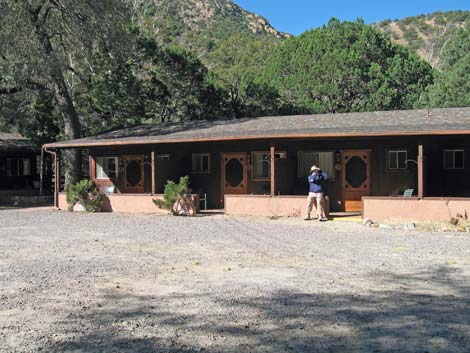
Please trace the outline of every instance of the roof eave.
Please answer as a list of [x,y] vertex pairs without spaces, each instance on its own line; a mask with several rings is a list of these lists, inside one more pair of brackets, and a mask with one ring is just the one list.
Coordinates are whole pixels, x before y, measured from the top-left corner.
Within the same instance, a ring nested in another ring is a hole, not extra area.
[[336,138],[359,137],[387,137],[404,136],[445,135],[465,135],[470,134],[470,130],[435,130],[431,131],[407,131],[385,132],[375,132],[335,133],[318,133],[296,134],[270,135],[232,136],[204,138],[188,138],[165,140],[158,139],[132,140],[131,141],[123,140],[82,141],[78,140],[74,143],[74,141],[53,143],[46,144],[42,147],[51,149],[74,148],[100,147],[111,146],[143,145],[154,144],[186,143],[205,142],[216,142],[248,140],[265,139],[292,139],[315,138]]

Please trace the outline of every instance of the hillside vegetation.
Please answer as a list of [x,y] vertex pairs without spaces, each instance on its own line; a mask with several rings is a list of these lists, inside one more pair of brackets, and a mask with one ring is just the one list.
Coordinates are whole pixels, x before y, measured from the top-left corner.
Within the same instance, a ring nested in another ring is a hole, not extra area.
[[418,107],[453,107],[470,106],[470,29],[460,29],[452,40],[450,40],[445,51],[442,55],[441,60],[442,72],[436,72],[436,81],[425,89],[416,105]]
[[173,44],[180,45],[199,54],[204,63],[206,54],[233,35],[243,35],[247,38],[263,37],[267,42],[278,41],[287,38],[288,34],[280,32],[273,28],[265,18],[245,10],[228,0],[129,0],[135,9],[138,24],[151,34],[162,44]]
[[379,22],[373,25],[374,27],[390,36],[393,41],[406,47],[414,51],[423,59],[427,61],[435,68],[441,69],[443,64],[442,58],[445,54],[448,48],[449,43],[455,38],[460,29],[470,28],[470,11],[450,11],[448,12],[436,12],[431,14],[415,16],[393,21],[389,19]]

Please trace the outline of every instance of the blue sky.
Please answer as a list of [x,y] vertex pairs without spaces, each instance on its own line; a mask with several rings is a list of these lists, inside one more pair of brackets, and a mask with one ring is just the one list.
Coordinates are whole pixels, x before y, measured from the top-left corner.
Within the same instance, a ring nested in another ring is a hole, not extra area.
[[286,0],[235,0],[233,1],[246,9],[267,18],[276,29],[293,34],[300,34],[306,30],[326,24],[331,17],[335,17],[341,20],[354,20],[360,17],[364,19],[367,24],[389,18],[393,19],[400,18],[438,11],[459,10],[470,10],[470,0]]

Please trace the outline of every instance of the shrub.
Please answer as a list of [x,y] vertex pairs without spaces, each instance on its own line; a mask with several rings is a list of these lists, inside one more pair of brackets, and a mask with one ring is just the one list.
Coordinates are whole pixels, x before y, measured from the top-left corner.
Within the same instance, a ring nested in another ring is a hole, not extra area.
[[164,192],[163,200],[158,199],[154,199],[153,201],[157,207],[164,209],[170,210],[173,215],[178,215],[178,210],[175,206],[178,200],[184,199],[190,194],[189,181],[189,176],[185,176],[180,178],[179,183],[175,183],[174,181],[168,181],[165,187]]
[[66,198],[69,210],[72,211],[75,204],[79,203],[82,204],[87,212],[96,212],[100,211],[102,207],[103,197],[96,186],[92,181],[86,180],[82,180],[75,184],[69,184],[66,189]]
[[408,29],[404,31],[404,38],[409,42],[413,41],[418,39],[419,37],[418,33],[415,28],[408,28]]

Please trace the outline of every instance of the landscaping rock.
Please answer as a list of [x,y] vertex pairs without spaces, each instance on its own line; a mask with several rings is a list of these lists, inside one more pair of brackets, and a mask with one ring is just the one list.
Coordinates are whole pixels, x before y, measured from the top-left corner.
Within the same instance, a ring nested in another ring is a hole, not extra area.
[[370,218],[365,218],[363,221],[363,225],[367,227],[371,227],[375,224],[374,223]]
[[378,228],[383,229],[394,229],[394,227],[390,225],[386,224],[379,224]]
[[86,212],[86,210],[84,206],[80,203],[76,203],[73,207],[73,212]]
[[414,230],[416,229],[416,225],[413,223],[406,223],[408,224],[404,224],[403,227],[404,230],[408,230],[409,231]]

